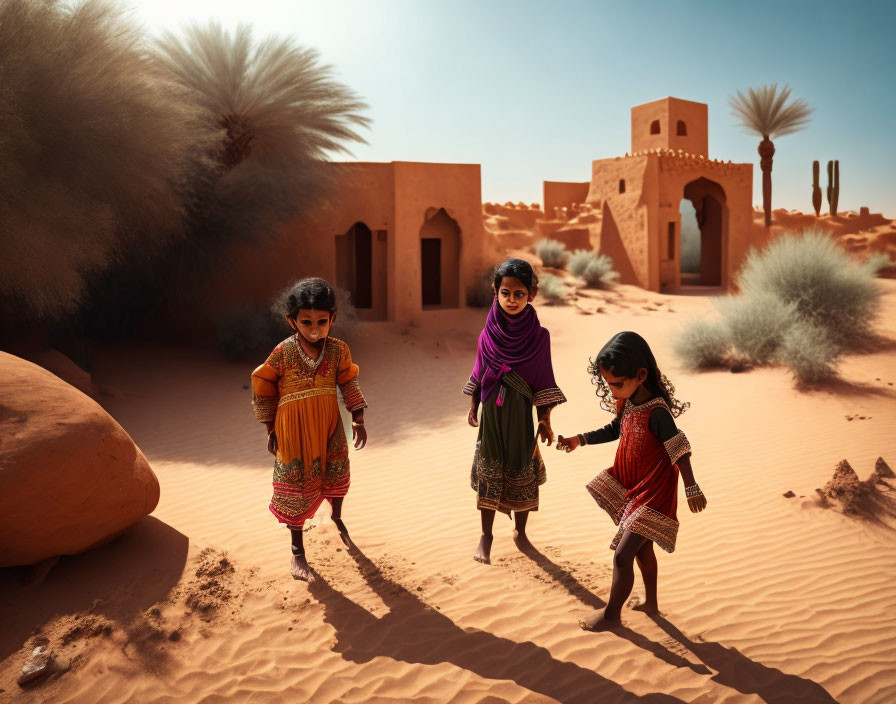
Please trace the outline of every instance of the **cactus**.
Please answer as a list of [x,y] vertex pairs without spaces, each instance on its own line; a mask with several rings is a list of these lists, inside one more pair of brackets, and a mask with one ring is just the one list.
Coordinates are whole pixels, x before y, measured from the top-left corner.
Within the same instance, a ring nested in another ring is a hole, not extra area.
[[839,160],[834,160],[834,175],[832,199],[832,215],[837,216],[839,197]]
[[831,161],[829,160],[827,164],[828,181],[827,192],[827,199],[829,206],[831,216],[837,216],[839,196],[839,160]]
[[819,161],[813,161],[813,176],[812,201],[816,216],[817,218],[819,216],[822,203],[822,197],[821,190],[819,186]]
[[831,209],[831,214],[834,214],[831,206],[832,200],[832,196],[833,162],[829,160],[827,163],[827,180],[826,197],[828,204]]

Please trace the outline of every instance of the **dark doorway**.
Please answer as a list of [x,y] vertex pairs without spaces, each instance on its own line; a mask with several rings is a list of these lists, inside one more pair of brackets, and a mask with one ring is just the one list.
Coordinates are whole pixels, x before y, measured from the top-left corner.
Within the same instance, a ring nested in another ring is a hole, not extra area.
[[422,274],[422,305],[427,306],[441,306],[441,238],[421,238]]
[[720,184],[705,178],[700,178],[687,184],[684,189],[684,198],[691,202],[699,234],[693,232],[694,240],[690,260],[686,257],[685,238],[685,223],[682,224],[683,240],[681,249],[682,257],[681,263],[682,283],[690,283],[713,286],[723,285],[723,265],[728,225],[728,213],[726,194]]
[[373,252],[372,231],[362,222],[356,222],[346,233],[335,237],[336,285],[350,292],[352,304],[358,309],[369,309],[373,307]]

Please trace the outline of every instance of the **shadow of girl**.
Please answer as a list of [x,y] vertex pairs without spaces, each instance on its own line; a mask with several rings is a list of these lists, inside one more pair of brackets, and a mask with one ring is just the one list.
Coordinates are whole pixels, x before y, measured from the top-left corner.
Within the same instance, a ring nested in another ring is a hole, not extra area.
[[[555,563],[545,555],[536,549],[531,549],[524,554],[561,586],[567,590],[569,594],[593,610],[599,610],[605,607],[606,603],[578,581],[576,577],[568,570]],[[659,659],[675,667],[681,667],[688,668],[699,674],[710,674],[710,670],[705,665],[692,663],[685,658],[670,651],[661,644],[651,640],[647,637],[624,626],[613,630],[614,634],[627,640],[636,646],[652,654]]]
[[381,655],[403,662],[430,665],[447,662],[487,679],[511,680],[522,687],[565,703],[622,702],[673,703],[683,700],[663,694],[635,695],[611,680],[575,664],[554,659],[548,650],[529,642],[520,643],[475,629],[462,629],[447,617],[422,602],[418,597],[384,575],[379,567],[354,546],[349,552],[357,563],[363,578],[389,609],[389,613],[379,618],[349,599],[319,576],[308,588],[325,609],[324,620],[336,629],[337,642],[333,649],[351,662],[365,663]]
[[670,636],[686,647],[708,666],[717,672],[712,678],[715,682],[745,694],[755,694],[768,704],[837,704],[836,700],[822,687],[813,681],[785,673],[752,660],[733,648],[728,648],[719,643],[690,639],[666,619],[659,616],[650,616],[655,623]]

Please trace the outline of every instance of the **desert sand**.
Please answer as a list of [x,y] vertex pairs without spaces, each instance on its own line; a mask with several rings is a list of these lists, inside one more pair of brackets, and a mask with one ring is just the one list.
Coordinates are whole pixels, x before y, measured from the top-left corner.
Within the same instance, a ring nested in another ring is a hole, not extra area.
[[[691,407],[678,421],[694,446],[693,467],[710,503],[702,514],[691,514],[679,491],[680,538],[674,555],[658,551],[660,619],[625,608],[621,632],[588,633],[580,630],[575,616],[603,605],[610,586],[612,524],[583,486],[612,462],[616,444],[584,448],[568,455],[545,449],[549,481],[542,487],[541,510],[530,518],[530,537],[541,554],[533,559],[514,550],[510,522],[498,515],[491,567],[473,561],[480,526],[469,476],[476,430],[466,424],[468,398],[459,393],[469,374],[485,310],[434,311],[424,328],[365,322],[352,346],[367,401],[368,446],[351,454],[353,482],[343,515],[359,550],[351,554],[341,545],[325,503],[306,538],[307,556],[321,578],[312,586],[289,578],[288,532],[269,514],[271,460],[250,407],[249,365],[226,363],[209,353],[164,346],[105,347],[96,351],[94,382],[112,392],[99,400],[146,454],[162,486],[157,510],[113,543],[78,556],[63,558],[41,584],[24,586],[25,569],[0,569],[0,699],[15,702],[524,702],[833,702],[870,704],[896,701],[896,522],[887,512],[862,518],[819,506],[813,496],[845,458],[865,480],[879,457],[896,467],[896,282],[886,279],[878,348],[843,359],[840,381],[815,389],[796,389],[785,368],[685,373],[672,355],[672,335],[687,319],[713,311],[705,289],[664,296],[628,286],[584,293],[570,305],[537,305],[542,323],[551,330],[555,377],[569,400],[552,413],[555,433],[570,434],[600,427],[611,418],[598,405],[584,367],[608,337],[622,329],[635,329],[649,340],[662,368]],[[15,684],[25,658],[45,638],[64,671],[27,690]],[[644,593],[638,576],[632,602]]]

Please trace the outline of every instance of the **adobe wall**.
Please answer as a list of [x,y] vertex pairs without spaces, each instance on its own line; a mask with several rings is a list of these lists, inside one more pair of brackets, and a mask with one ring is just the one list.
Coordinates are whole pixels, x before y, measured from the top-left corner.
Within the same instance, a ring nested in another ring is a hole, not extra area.
[[460,307],[465,305],[467,290],[477,282],[485,269],[482,212],[480,164],[443,164],[412,162],[394,162],[395,228],[394,248],[390,254],[389,263],[393,274],[389,287],[389,319],[399,321],[419,321],[422,315],[421,230],[427,218],[443,208],[460,228],[459,268],[455,273]]
[[[650,258],[657,255],[651,251],[652,244],[648,235],[648,222],[652,219],[650,210],[656,208],[657,196],[657,164],[655,158],[645,155],[636,157],[619,157],[594,161],[592,165],[592,180],[586,202],[601,209],[601,227],[598,241],[592,242],[594,250],[606,254],[613,259],[615,270],[619,272],[621,282],[651,288],[655,278],[658,287],[658,273],[651,273]],[[619,180],[625,180],[625,193],[619,193]]]
[[[687,153],[708,156],[708,104],[668,97],[631,108],[631,154],[645,150],[664,149],[681,150]],[[677,136],[677,125],[679,120],[684,121],[687,129],[687,136]],[[660,134],[650,134],[651,123],[658,119],[660,127]]]
[[543,181],[543,199],[544,213],[548,218],[553,217],[553,208],[570,208],[573,203],[584,203],[590,191],[591,182],[565,182]]

